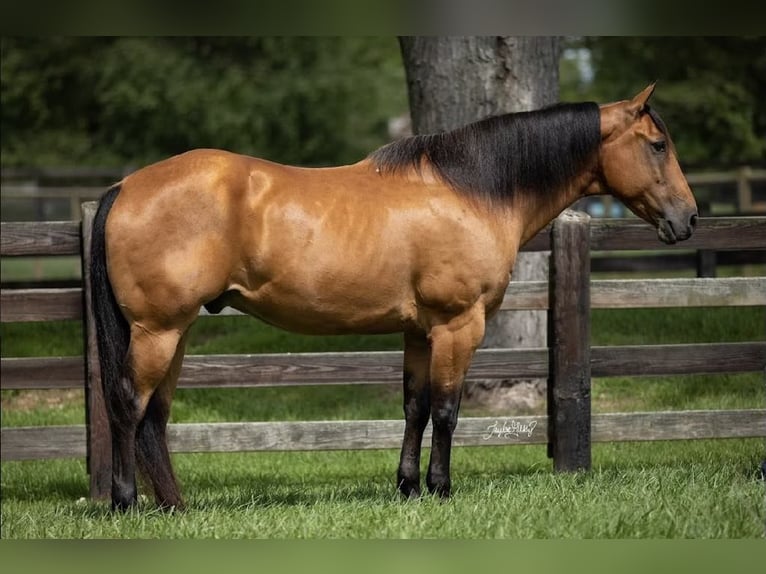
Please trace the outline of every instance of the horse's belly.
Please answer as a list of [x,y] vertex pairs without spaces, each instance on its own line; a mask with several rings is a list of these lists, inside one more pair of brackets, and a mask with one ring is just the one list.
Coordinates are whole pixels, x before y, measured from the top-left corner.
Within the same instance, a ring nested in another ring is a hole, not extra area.
[[407,297],[407,289],[400,289],[395,292],[370,285],[365,291],[358,288],[343,289],[340,281],[330,289],[317,290],[302,285],[299,281],[287,283],[267,282],[252,290],[236,287],[230,291],[225,302],[232,307],[259,318],[272,325],[291,331],[309,334],[389,333],[402,331],[415,320],[415,307],[414,298]]

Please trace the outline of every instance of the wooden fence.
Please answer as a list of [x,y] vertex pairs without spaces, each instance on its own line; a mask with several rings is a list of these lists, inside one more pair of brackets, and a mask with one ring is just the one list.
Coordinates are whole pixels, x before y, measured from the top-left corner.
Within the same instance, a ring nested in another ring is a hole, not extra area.
[[[696,306],[766,306],[766,277],[627,280],[590,280],[591,251],[658,249],[655,231],[639,220],[590,220],[588,215],[566,212],[525,246],[525,250],[551,250],[551,280],[510,284],[501,309],[548,309],[549,318],[548,348],[515,350],[491,349],[478,351],[468,375],[469,379],[548,377],[548,416],[461,418],[454,439],[456,445],[546,444],[558,471],[590,468],[591,441],[618,441],[753,437],[766,437],[766,409],[590,414],[590,377],[756,372],[766,370],[766,342],[590,347],[590,308],[626,308]],[[86,425],[1,429],[2,460],[87,456],[92,497],[108,494],[111,460],[109,434],[101,392],[90,309],[86,263],[84,288],[3,290],[0,294],[1,322],[71,319],[85,321],[84,357],[2,358],[2,389],[86,388]],[[179,384],[181,388],[386,383],[401,381],[402,352],[189,356],[185,359]],[[358,421],[271,422],[172,424],[169,430],[170,448],[177,452],[398,448],[403,432],[403,420]],[[95,203],[83,205],[83,222],[2,223],[0,256],[81,255],[87,264],[89,257],[89,238]],[[666,249],[766,250],[766,217],[702,218],[692,239]]]

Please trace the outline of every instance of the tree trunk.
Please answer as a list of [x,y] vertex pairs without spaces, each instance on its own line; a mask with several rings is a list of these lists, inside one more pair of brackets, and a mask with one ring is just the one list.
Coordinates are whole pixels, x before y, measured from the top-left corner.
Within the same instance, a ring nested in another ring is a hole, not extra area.
[[560,52],[560,40],[555,37],[401,37],[400,42],[407,78],[411,114],[414,133],[428,133],[449,130],[491,115],[534,109],[556,102],[558,98],[558,64]]
[[[406,72],[413,131],[420,134],[449,130],[491,115],[535,109],[556,102],[558,98],[558,66],[561,47],[560,39],[556,37],[400,37],[400,43]],[[487,325],[483,347],[546,347],[546,313],[542,311],[508,311],[498,313]],[[545,395],[545,380],[523,381],[478,381],[466,386],[466,398],[505,411],[535,411],[541,409]],[[513,280],[548,280],[548,253],[525,253],[518,256],[512,275]]]

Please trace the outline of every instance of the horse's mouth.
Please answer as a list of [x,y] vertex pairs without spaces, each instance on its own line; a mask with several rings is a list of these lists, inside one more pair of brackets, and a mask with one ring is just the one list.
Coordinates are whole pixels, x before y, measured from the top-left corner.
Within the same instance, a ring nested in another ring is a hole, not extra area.
[[678,222],[674,223],[670,220],[662,217],[657,219],[657,231],[659,239],[666,244],[672,244],[689,239],[693,233],[697,220],[697,214],[690,216],[688,225],[679,224]]
[[666,219],[660,218],[657,224],[657,231],[658,237],[662,242],[670,245],[675,244],[678,240],[674,229],[672,224]]

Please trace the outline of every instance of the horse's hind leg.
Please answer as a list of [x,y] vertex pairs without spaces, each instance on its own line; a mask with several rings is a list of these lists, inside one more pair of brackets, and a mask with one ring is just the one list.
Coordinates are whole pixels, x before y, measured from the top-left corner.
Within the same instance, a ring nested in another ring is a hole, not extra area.
[[430,347],[426,335],[405,333],[403,382],[405,429],[397,478],[398,489],[406,498],[417,497],[420,493],[420,460],[422,437],[430,415],[429,388]]
[[138,428],[147,411],[153,395],[168,373],[174,358],[180,337],[178,330],[164,331],[153,331],[135,322],[131,327],[131,332],[128,361],[131,379],[124,378],[121,382],[121,392],[125,395],[121,412],[113,413],[111,429],[112,437],[112,507],[118,509],[125,509],[135,504],[137,499],[136,476],[136,449]]
[[112,476],[111,493],[112,509],[125,510],[137,503],[137,492],[135,476],[135,435],[139,417],[139,408],[136,400],[131,378],[123,376],[116,387],[111,391],[116,395],[120,395],[119,399],[112,397],[108,404],[110,411],[110,429],[112,448]]
[[173,470],[167,445],[166,430],[172,400],[181,368],[185,349],[186,337],[185,334],[178,343],[172,362],[166,376],[151,396],[144,415],[138,426],[136,438],[138,467],[153,488],[157,505],[161,508],[181,510],[184,506]]

